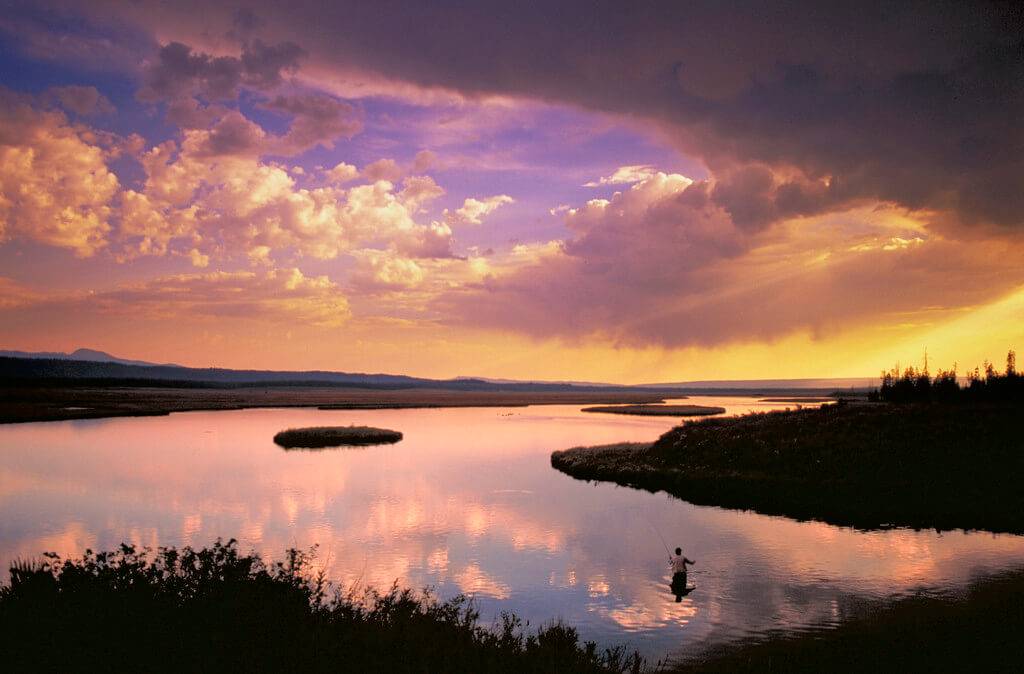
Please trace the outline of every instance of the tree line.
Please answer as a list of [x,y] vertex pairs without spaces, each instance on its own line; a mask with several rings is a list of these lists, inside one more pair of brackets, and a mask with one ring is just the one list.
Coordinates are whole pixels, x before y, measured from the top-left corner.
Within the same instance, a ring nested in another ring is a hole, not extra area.
[[990,361],[985,361],[984,365],[966,373],[966,385],[961,385],[956,363],[950,370],[938,370],[933,377],[928,369],[926,359],[924,369],[918,369],[913,366],[900,370],[899,366],[881,373],[881,386],[869,392],[869,399],[874,401],[897,402],[955,402],[1024,400],[1024,377],[1017,371],[1015,350],[1010,350],[1007,355],[1005,369],[1001,374]]

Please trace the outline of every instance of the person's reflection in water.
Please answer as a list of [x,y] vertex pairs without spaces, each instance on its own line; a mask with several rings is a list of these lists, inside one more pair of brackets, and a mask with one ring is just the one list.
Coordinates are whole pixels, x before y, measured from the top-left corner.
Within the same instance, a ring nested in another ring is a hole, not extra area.
[[681,602],[682,598],[691,592],[696,588],[691,587],[687,587],[687,565],[695,565],[694,561],[687,558],[682,554],[682,549],[677,547],[674,555],[670,557],[670,563],[673,574],[670,586],[671,591],[675,596],[676,603]]

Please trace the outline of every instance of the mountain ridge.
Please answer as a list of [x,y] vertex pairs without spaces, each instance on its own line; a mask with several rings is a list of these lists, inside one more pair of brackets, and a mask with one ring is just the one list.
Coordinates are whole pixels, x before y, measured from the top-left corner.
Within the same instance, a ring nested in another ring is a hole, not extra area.
[[118,357],[103,351],[86,348],[79,348],[69,353],[0,350],[0,371],[0,379],[111,379],[173,381],[201,384],[238,385],[265,384],[314,384],[386,387],[437,387],[464,389],[552,390],[573,389],[604,390],[620,389],[655,390],[681,394],[686,391],[740,392],[762,390],[804,390],[811,391],[853,389],[866,389],[877,385],[877,380],[871,377],[738,380],[702,380],[640,384],[619,384],[565,380],[548,381],[459,376],[447,379],[436,379],[384,373],[371,373],[322,370],[274,370],[189,367],[170,363],[163,364]]

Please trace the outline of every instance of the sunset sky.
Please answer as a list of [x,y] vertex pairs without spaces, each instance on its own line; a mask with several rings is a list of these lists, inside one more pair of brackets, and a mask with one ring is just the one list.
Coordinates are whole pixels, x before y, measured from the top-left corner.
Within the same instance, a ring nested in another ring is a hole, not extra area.
[[700,379],[870,376],[895,363],[918,363],[926,347],[932,364],[968,369],[1024,343],[1024,20],[1013,4],[870,3],[512,2],[87,2],[0,2],[0,349],[59,351],[91,346],[125,357],[198,366],[388,372],[437,377],[465,375],[635,383]]

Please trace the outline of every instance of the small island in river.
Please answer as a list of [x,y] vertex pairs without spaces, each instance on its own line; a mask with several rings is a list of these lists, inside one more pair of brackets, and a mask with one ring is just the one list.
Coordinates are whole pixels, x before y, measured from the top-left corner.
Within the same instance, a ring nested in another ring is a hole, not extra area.
[[341,426],[337,427],[313,427],[283,430],[274,436],[274,442],[285,449],[297,448],[313,449],[342,446],[360,446],[395,443],[403,439],[403,434],[393,430],[362,426]]
[[582,412],[605,413],[645,416],[672,416],[676,417],[687,416],[706,416],[726,413],[725,408],[715,406],[683,405],[640,404],[630,405],[597,406],[582,408]]

